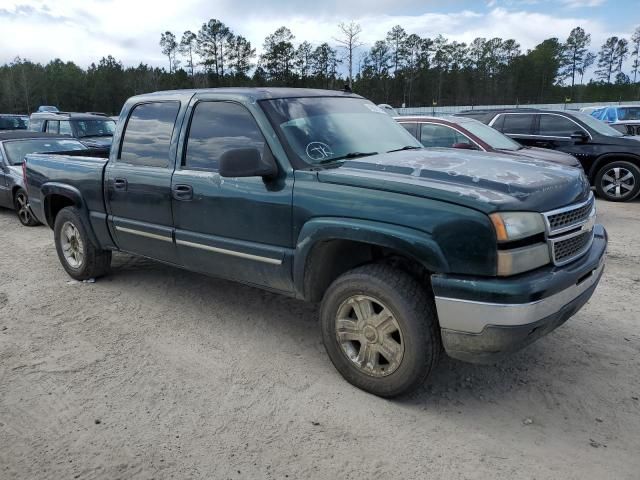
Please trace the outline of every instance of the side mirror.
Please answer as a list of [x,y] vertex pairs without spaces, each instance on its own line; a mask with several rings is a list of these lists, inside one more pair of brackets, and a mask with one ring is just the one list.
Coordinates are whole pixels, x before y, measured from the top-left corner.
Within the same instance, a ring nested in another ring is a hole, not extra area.
[[277,166],[268,148],[266,148],[264,157],[257,148],[251,147],[249,148],[237,148],[226,151],[219,159],[219,172],[222,177],[270,177],[277,175]]
[[576,141],[583,142],[587,140],[589,138],[584,131],[577,131],[573,133],[572,133],[570,137],[572,139]]
[[456,143],[452,145],[452,148],[458,149],[473,150],[475,149],[474,146],[469,143],[459,142],[461,143]]

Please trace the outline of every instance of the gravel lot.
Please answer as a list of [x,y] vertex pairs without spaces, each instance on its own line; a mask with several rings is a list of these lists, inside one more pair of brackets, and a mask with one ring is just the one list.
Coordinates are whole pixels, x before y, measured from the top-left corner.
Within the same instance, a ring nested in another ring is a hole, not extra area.
[[337,374],[324,351],[316,321],[316,306],[123,255],[115,256],[112,275],[93,284],[72,282],[58,263],[49,228],[22,228],[12,212],[0,209],[0,479],[322,478],[563,479],[638,479],[640,472],[640,200],[629,204],[599,203],[599,220],[607,226],[611,239],[606,273],[592,301],[567,324],[514,357],[493,366],[473,366],[444,358],[434,377],[415,395],[395,401],[382,400],[351,387]]

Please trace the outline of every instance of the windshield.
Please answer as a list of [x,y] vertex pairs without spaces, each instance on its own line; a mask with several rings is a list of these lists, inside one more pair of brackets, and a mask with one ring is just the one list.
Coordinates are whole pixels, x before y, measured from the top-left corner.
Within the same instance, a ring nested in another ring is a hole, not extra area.
[[17,165],[21,164],[26,154],[37,153],[60,152],[88,149],[83,144],[76,140],[68,139],[29,139],[27,140],[4,141],[4,146],[8,159],[9,163],[13,165]]
[[493,149],[515,151],[524,148],[520,144],[491,127],[479,121],[473,120],[467,120],[463,122],[459,122],[460,126],[464,128],[481,139],[481,140],[490,145]]
[[98,120],[75,120],[74,122],[76,129],[78,138],[97,136],[112,136],[115,131],[115,122],[110,119]]
[[10,116],[0,116],[0,130],[24,130],[28,128],[27,122],[24,117]]
[[623,121],[636,120],[640,120],[640,107],[622,107],[617,109],[618,120]]
[[622,133],[599,120],[589,115],[583,113],[577,112],[573,112],[570,114],[577,119],[581,121],[594,130],[598,133],[602,135],[614,137],[621,137],[624,135]]
[[307,164],[316,165],[346,158],[353,158],[407,148],[422,148],[422,145],[390,116],[370,101],[358,98],[323,97],[289,98],[263,101],[264,110],[298,158]]

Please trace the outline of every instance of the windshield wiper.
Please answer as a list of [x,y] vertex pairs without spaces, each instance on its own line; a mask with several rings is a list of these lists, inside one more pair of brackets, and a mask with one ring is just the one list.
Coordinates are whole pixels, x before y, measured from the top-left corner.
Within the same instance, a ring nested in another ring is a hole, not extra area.
[[316,163],[321,165],[331,163],[342,160],[358,158],[363,157],[370,156],[378,154],[378,152],[352,152],[336,157],[325,159]]
[[387,151],[387,153],[389,153],[407,150],[420,149],[424,147],[408,145],[410,146],[405,146],[400,148]]

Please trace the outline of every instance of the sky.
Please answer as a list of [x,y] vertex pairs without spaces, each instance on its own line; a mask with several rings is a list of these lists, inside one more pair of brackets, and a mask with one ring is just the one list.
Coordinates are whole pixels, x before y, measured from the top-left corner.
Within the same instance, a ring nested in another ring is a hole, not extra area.
[[337,24],[354,20],[362,26],[361,40],[367,45],[384,38],[392,26],[400,24],[409,33],[431,38],[441,34],[452,40],[469,42],[478,37],[516,38],[524,51],[553,36],[564,41],[573,27],[581,26],[592,35],[591,49],[597,51],[606,38],[613,35],[628,38],[640,24],[639,0],[328,0],[179,0],[0,0],[0,64],[12,61],[17,56],[44,63],[54,58],[75,62],[85,68],[102,57],[112,55],[126,66],[135,66],[142,63],[163,67],[167,64],[158,44],[161,31],[171,30],[178,37],[186,30],[197,31],[209,18],[217,18],[229,26],[235,33],[247,37],[260,54],[264,38],[281,26],[287,26],[295,36],[295,45],[305,40],[317,45],[325,41],[335,45],[333,39],[339,35]]

